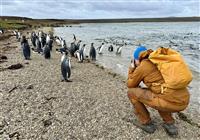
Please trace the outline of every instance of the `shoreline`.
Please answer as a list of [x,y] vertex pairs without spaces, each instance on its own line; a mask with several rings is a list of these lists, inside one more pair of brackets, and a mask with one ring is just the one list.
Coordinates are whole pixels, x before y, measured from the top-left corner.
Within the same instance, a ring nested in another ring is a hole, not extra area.
[[[64,139],[71,139],[75,138],[80,139],[160,139],[171,139],[164,131],[161,126],[162,122],[156,111],[149,108],[153,120],[155,120],[159,129],[152,135],[144,133],[130,122],[135,119],[131,105],[126,94],[127,89],[125,84],[126,82],[126,78],[98,64],[85,62],[83,64],[77,63],[75,59],[72,59],[72,83],[66,83],[60,82],[60,55],[53,52],[51,60],[45,60],[41,55],[33,53],[31,55],[32,60],[28,61],[23,60],[19,44],[14,37],[3,41],[3,44],[1,40],[1,45],[11,42],[8,46],[18,46],[5,54],[8,58],[7,62],[1,63],[2,67],[17,63],[20,63],[24,65],[23,69],[0,71],[2,77],[0,93],[0,101],[2,104],[0,108],[2,111],[0,115],[0,137],[19,137],[19,139],[49,139],[53,138]],[[180,115],[175,114],[176,124],[180,131],[177,139],[195,139],[200,137],[198,133],[200,131],[198,126],[190,121],[191,118],[188,119],[184,117],[184,114]],[[17,88],[12,91],[10,90],[16,86]],[[50,29],[44,28],[47,32]],[[28,30],[24,30],[25,34]],[[55,44],[53,49],[55,50]]]

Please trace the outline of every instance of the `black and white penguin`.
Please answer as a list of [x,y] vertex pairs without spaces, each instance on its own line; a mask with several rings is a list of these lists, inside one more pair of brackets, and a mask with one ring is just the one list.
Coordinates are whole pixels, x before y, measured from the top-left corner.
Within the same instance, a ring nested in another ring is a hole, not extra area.
[[27,40],[25,36],[22,37],[21,45],[24,57],[26,60],[30,60],[30,58],[31,52],[30,47]]
[[62,45],[61,44],[61,37],[55,36],[55,41],[58,46]]
[[67,58],[67,54],[69,53],[65,52],[64,52],[61,58],[61,69],[62,77],[62,81],[69,82],[71,82],[69,79],[71,75],[71,65],[70,58]]
[[18,30],[16,37],[17,41],[20,42],[21,38],[21,34]]
[[83,61],[83,54],[82,56],[80,50],[78,50],[74,53],[74,57],[77,58],[79,63],[82,63]]
[[122,48],[122,46],[119,46],[117,49],[116,54],[119,54],[117,55],[121,54]]
[[79,40],[77,44],[75,44],[75,51],[79,50],[80,46],[80,43],[83,41]]
[[38,37],[36,37],[36,50],[39,54],[40,53],[43,51],[41,46],[41,42],[40,42]]
[[81,58],[82,56],[83,60],[85,59],[86,55],[86,46],[85,48],[86,44],[83,44],[83,45],[80,50]]
[[61,42],[61,48],[63,48],[67,47],[66,42],[66,41],[62,39]]
[[113,46],[111,44],[108,48],[109,53],[110,52],[113,52]]
[[51,54],[50,50],[51,52],[49,45],[45,45],[43,49],[44,58],[46,59],[50,59],[51,55]]
[[76,41],[76,37],[74,33],[73,35],[73,37],[74,43]]
[[50,34],[47,34],[46,37],[46,42],[47,44],[50,40]]
[[43,48],[45,46],[46,42],[46,38],[44,34],[43,33],[43,37],[42,35],[40,39],[41,43],[41,47]]
[[53,39],[50,39],[47,43],[48,47],[49,45],[50,51],[52,51],[53,45]]
[[71,56],[74,56],[74,54],[76,51],[75,43],[73,42],[72,41],[70,48],[69,49]]
[[96,51],[94,47],[94,43],[91,43],[91,45],[89,55],[91,60],[94,61],[96,60]]
[[0,34],[3,34],[4,32],[4,30],[2,29],[0,29]]
[[36,36],[35,32],[32,32],[31,35],[31,41],[34,48],[36,47]]
[[98,49],[98,54],[102,54],[103,52],[104,47],[104,43],[102,43],[100,47],[96,48]]

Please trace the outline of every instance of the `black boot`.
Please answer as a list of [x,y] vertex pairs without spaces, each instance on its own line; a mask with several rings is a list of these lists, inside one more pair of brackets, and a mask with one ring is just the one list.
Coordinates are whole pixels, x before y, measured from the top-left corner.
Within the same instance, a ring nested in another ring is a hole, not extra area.
[[173,136],[177,136],[178,135],[178,131],[177,127],[173,124],[170,124],[164,123],[163,126],[168,135]]
[[155,132],[156,128],[156,126],[151,122],[147,124],[142,125],[144,126],[140,128],[142,129],[148,133],[152,134],[153,133]]
[[156,126],[152,123],[154,122],[150,122],[147,124],[140,124],[140,123],[136,121],[132,122],[135,123],[133,124],[140,128],[146,132],[150,134],[154,133],[156,129]]

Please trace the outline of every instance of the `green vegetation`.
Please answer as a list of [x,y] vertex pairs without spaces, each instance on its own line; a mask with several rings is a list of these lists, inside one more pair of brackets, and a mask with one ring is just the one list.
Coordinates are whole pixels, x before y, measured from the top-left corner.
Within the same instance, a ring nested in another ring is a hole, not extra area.
[[71,23],[63,20],[44,19],[34,19],[18,17],[0,17],[0,28],[5,29],[16,29],[20,30],[30,28],[34,28],[45,27],[43,26],[48,27],[54,27],[63,26],[65,24]]
[[1,20],[0,23],[0,28],[5,29],[24,29],[28,27],[28,25],[23,23],[16,20],[9,20],[5,21]]

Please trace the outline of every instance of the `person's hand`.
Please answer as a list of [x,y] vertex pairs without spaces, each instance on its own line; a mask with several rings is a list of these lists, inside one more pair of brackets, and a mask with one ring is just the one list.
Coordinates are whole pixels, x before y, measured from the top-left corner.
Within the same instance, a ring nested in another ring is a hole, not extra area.
[[129,72],[133,72],[134,71],[136,67],[134,62],[134,58],[133,60],[132,58],[131,63],[129,67]]
[[131,61],[130,67],[135,68],[136,67],[135,62],[134,58],[133,60],[132,58]]

